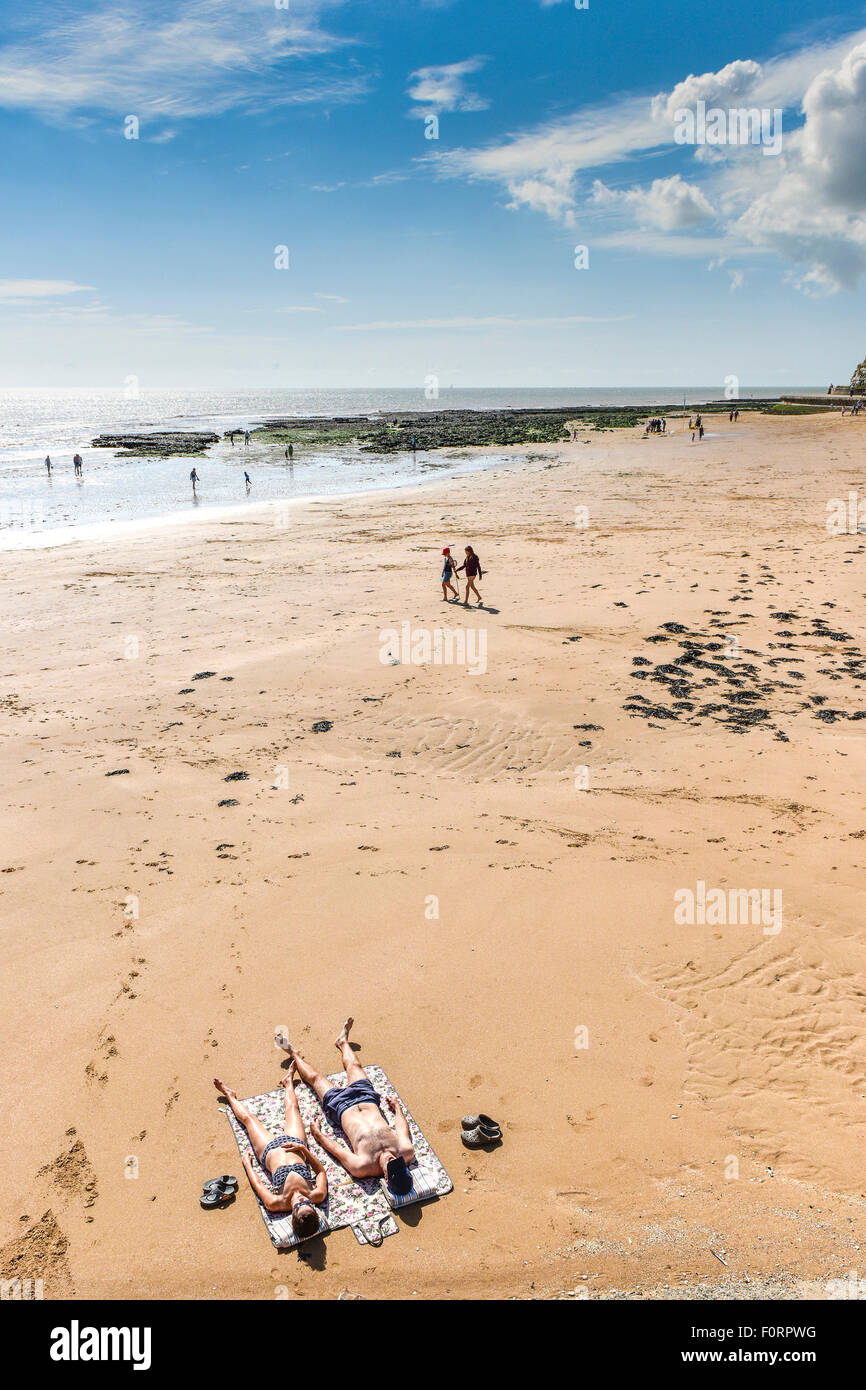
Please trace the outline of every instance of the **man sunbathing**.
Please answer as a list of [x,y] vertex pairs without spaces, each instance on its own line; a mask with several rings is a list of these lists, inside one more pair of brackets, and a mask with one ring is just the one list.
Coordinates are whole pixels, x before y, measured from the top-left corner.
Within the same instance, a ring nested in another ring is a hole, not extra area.
[[282,1042],[301,1079],[316,1092],[330,1126],[342,1128],[352,1146],[351,1151],[324,1133],[314,1121],[309,1130],[317,1142],[355,1178],[385,1176],[390,1190],[396,1196],[406,1195],[412,1189],[412,1178],[407,1166],[415,1156],[407,1120],[401,1107],[388,1097],[387,1102],[394,1116],[394,1129],[389,1125],[380,1108],[381,1100],[349,1045],[349,1033],[354,1021],[349,1017],[335,1043],[341,1055],[346,1074],[346,1086],[332,1087],[327,1078],[306,1062],[288,1042]]

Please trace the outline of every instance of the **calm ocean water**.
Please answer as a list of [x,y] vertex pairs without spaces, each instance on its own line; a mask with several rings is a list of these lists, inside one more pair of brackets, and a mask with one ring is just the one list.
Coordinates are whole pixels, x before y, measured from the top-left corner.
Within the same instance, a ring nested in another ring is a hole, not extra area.
[[[142,429],[200,429],[222,434],[227,428],[252,426],[274,415],[370,415],[376,412],[549,406],[634,405],[643,407],[715,399],[723,394],[718,385],[704,388],[602,389],[443,389],[435,401],[414,389],[384,390],[143,391],[132,397],[119,390],[0,390],[0,549],[50,544],[87,535],[96,536],[135,524],[184,519],[191,515],[190,459],[116,460],[113,451],[92,450],[90,442],[97,434]],[[280,449],[242,445],[234,447],[221,443],[194,461],[201,479],[196,512],[411,484],[434,476],[474,470],[479,463],[444,451],[377,457],[349,447],[326,451],[297,449],[293,466],[287,464]],[[780,388],[740,390],[743,397],[775,396]],[[83,478],[73,477],[72,453],[84,457]],[[251,473],[252,487],[247,495],[243,482],[244,467]],[[43,463],[49,453],[54,467],[50,481]]]

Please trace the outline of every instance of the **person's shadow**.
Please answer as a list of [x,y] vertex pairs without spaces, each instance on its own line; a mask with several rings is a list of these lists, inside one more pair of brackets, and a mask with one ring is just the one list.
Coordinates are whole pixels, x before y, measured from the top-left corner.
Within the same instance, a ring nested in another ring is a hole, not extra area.
[[[423,1218],[423,1207],[425,1203],[417,1202],[408,1206],[398,1209],[395,1213],[403,1224],[414,1229],[419,1226]],[[430,1200],[436,1200],[432,1196]]]
[[327,1268],[327,1243],[323,1236],[318,1235],[294,1248],[279,1250],[280,1255],[290,1255],[296,1253],[299,1260],[315,1271],[322,1272]]

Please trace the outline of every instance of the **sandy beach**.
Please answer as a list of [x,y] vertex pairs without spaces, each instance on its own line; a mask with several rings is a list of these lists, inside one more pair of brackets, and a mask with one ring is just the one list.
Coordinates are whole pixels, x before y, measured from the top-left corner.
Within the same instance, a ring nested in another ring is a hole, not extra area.
[[[866,829],[862,792],[866,707],[865,536],[827,531],[827,503],[860,487],[864,424],[837,416],[743,416],[711,416],[701,445],[675,420],[664,438],[580,429],[573,443],[515,451],[511,465],[397,491],[295,505],[287,517],[263,512],[4,556],[2,870],[5,1183],[0,1201],[1,1276],[43,1278],[46,1298],[273,1299],[279,1287],[300,1298],[815,1297],[863,1266],[866,952],[862,916]],[[409,1214],[378,1249],[337,1230],[300,1257],[271,1249],[211,1080],[220,1075],[244,1097],[276,1086],[282,1071],[272,1032],[281,1024],[311,1062],[337,1070],[333,1038],[351,1012],[361,1061],[384,1066],[451,1174],[454,1193]],[[383,631],[472,633],[477,666],[383,658]],[[444,604],[438,579],[442,546],[480,552],[484,609]],[[775,914],[755,922],[676,919],[710,890],[765,890]],[[460,1116],[482,1109],[502,1120],[503,1146],[471,1153],[460,1142]],[[201,1180],[240,1172],[239,1198],[222,1212],[199,1209]]]

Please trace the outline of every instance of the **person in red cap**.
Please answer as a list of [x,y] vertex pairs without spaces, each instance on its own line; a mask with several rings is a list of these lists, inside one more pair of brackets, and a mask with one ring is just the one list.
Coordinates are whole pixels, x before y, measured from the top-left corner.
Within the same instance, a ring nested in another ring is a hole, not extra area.
[[441,579],[443,591],[443,600],[448,601],[448,590],[450,590],[455,600],[459,600],[459,594],[451,582],[452,577],[455,569],[455,564],[450,552],[450,547],[445,547],[442,552],[443,558],[443,567]]

